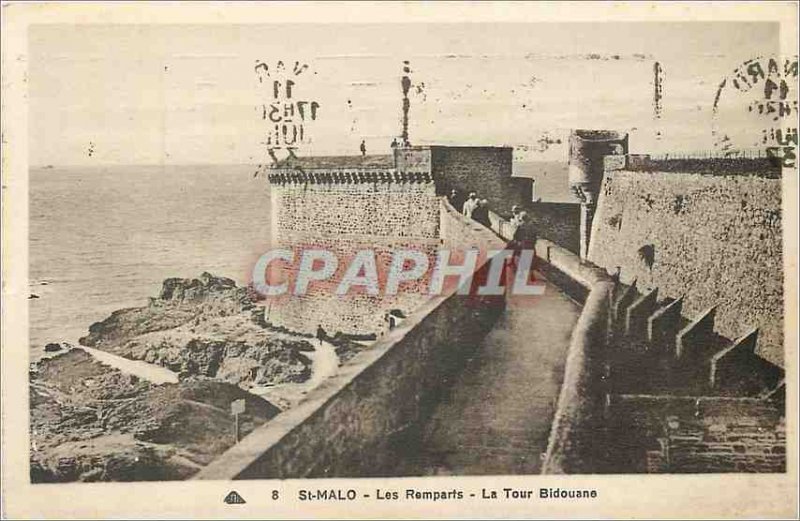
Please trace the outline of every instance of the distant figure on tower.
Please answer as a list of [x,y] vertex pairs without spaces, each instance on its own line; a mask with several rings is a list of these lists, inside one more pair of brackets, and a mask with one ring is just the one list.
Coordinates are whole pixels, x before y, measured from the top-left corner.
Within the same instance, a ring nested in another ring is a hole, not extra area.
[[360,147],[360,150],[363,158],[366,154],[366,149],[365,140],[362,140]]

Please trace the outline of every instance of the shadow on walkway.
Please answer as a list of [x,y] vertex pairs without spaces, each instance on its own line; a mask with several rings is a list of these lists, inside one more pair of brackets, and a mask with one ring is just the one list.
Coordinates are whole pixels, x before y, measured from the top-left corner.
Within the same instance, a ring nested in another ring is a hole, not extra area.
[[570,337],[581,307],[548,281],[544,295],[509,301],[507,308],[475,352],[449,391],[435,408],[429,419],[421,428],[421,444],[414,454],[407,454],[402,475],[445,475],[534,474],[539,472],[560,390]]

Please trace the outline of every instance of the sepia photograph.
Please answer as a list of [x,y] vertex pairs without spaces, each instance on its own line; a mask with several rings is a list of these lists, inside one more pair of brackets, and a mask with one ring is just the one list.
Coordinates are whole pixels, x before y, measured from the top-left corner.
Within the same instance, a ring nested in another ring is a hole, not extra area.
[[[216,21],[194,17],[246,6],[229,3],[174,3],[160,20],[156,4],[139,5],[147,16],[113,19],[131,5],[97,2],[90,23],[77,22],[78,3],[21,27],[13,53],[3,40],[3,111],[18,99],[27,125],[3,116],[3,135],[26,140],[22,149],[3,139],[3,376],[13,372],[20,387],[3,386],[4,518],[10,515],[9,473],[32,495],[65,492],[89,498],[95,483],[215,488],[208,501],[231,517],[251,503],[304,505],[309,518],[332,503],[359,505],[353,516],[435,517],[440,504],[453,505],[446,517],[576,515],[571,505],[608,500],[613,476],[644,487],[659,475],[687,485],[671,499],[690,512],[699,489],[769,487],[780,501],[748,515],[796,515],[796,477],[797,237],[797,182],[798,54],[785,46],[797,38],[796,2],[770,4],[782,17],[602,19],[528,17],[502,22],[447,15],[467,3],[439,4],[442,18],[413,18],[414,3],[331,3],[327,12],[397,8],[395,20],[326,18],[321,3],[276,3],[274,13],[300,11],[319,15],[271,18],[272,5],[254,3],[258,16]],[[3,16],[47,13],[12,3]],[[553,2],[538,6],[548,13],[579,5]],[[745,512],[722,509],[691,513],[735,517]],[[369,510],[377,499],[407,510]],[[522,9],[531,5],[498,2],[482,8]],[[75,516],[62,495],[60,516]]]

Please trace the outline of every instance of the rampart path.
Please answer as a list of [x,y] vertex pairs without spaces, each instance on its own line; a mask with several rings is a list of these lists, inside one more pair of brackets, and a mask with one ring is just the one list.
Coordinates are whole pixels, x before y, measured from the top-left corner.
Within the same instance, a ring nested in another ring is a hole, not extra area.
[[507,308],[485,338],[448,393],[438,405],[422,430],[421,451],[409,456],[409,472],[413,475],[537,474],[541,469],[541,455],[545,452],[563,377],[565,361],[572,331],[582,308],[548,281],[544,295],[509,299]]
[[[307,395],[303,401],[254,431],[198,473],[194,479],[237,479],[393,476],[437,474],[537,474],[542,466],[541,454],[547,451],[557,403],[561,407],[561,384],[574,333],[582,309],[559,287],[558,270],[575,273],[576,279],[562,275],[581,301],[593,279],[580,266],[575,256],[542,239],[535,246],[542,266],[558,285],[547,283],[542,296],[485,296],[478,302],[455,293],[457,288],[428,300],[404,320]],[[441,228],[445,246],[472,244],[486,251],[503,250],[507,240],[456,212],[445,202],[441,202]],[[489,258],[477,270],[479,280],[487,274]]]

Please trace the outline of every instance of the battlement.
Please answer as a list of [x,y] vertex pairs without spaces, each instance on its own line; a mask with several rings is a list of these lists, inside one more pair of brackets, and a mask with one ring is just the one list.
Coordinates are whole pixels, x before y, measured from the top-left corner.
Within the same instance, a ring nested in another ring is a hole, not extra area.
[[746,175],[770,178],[780,178],[782,171],[780,158],[770,157],[760,151],[742,151],[735,154],[726,154],[715,152],[703,152],[687,154],[642,154],[610,155],[604,156],[604,168],[605,172],[624,170],[642,172],[663,172],[686,173],[723,176],[738,175]]
[[289,157],[261,170],[273,186],[352,186],[356,185],[389,186],[434,185],[436,195],[448,195],[452,189],[463,195],[473,191],[489,201],[490,206],[499,208],[530,203],[532,181],[527,178],[513,177],[513,146],[470,146],[426,145],[397,147],[391,155]]
[[352,170],[375,169],[385,169],[394,167],[394,159],[392,155],[343,155],[341,156],[290,156],[278,162],[277,165],[272,166],[271,169],[286,170],[339,170],[343,169]]
[[[716,323],[720,333],[729,338],[739,338],[753,328],[759,328],[757,352],[774,363],[783,365],[783,271],[780,261],[782,250],[781,180],[755,169],[746,175],[739,169],[724,176],[714,164],[711,173],[650,169],[654,164],[635,156],[619,156],[633,167],[606,172],[597,205],[589,247],[589,260],[617,275],[622,282],[629,284],[636,278],[638,287],[645,292],[659,287],[662,297],[683,298],[683,311],[695,315],[717,305]],[[729,160],[744,161],[753,166],[765,162],[764,158]],[[752,262],[756,256],[777,261]]]
[[433,177],[430,171],[404,171],[393,169],[370,169],[358,170],[345,167],[340,169],[324,168],[312,170],[288,169],[271,170],[267,175],[269,182],[275,185],[300,184],[316,184],[320,185],[353,184],[366,183],[370,184],[383,183],[433,183]]
[[369,183],[429,183],[433,182],[429,168],[396,168],[396,158],[391,155],[366,155],[364,156],[327,156],[289,157],[265,169],[267,179],[274,185],[306,184],[329,185]]
[[784,371],[754,353],[757,331],[736,339],[723,338],[715,332],[713,308],[689,320],[682,316],[682,300],[659,299],[657,289],[640,293],[634,283],[628,287],[591,262],[581,262],[578,257],[543,239],[535,245],[544,275],[565,289],[570,283],[582,289],[576,297],[585,304],[571,338],[565,373],[542,473],[721,472],[785,472]]

